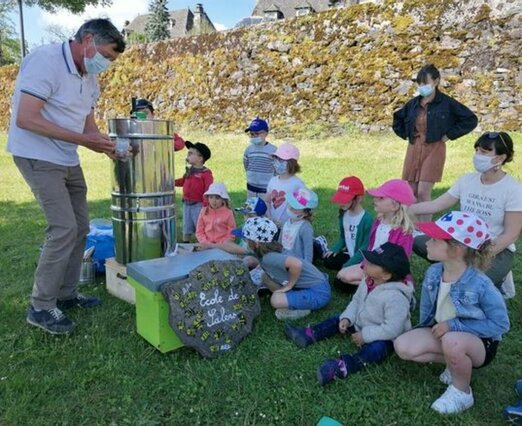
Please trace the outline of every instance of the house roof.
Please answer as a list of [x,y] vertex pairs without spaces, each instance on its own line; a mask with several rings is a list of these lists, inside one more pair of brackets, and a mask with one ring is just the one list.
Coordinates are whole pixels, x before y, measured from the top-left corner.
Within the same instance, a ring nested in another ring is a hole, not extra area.
[[[173,38],[182,37],[188,35],[191,31],[194,25],[194,13],[188,8],[183,9],[178,9],[169,12],[169,18],[174,24],[170,29],[170,37]],[[145,34],[145,28],[151,14],[138,15],[130,24],[126,26],[126,31]],[[207,24],[214,28],[212,23],[205,12],[202,18],[207,20]]]
[[284,18],[296,17],[296,7],[303,7],[304,5],[312,7],[316,11],[329,10],[329,6],[330,0],[309,0],[305,2],[302,0],[258,0],[256,5],[252,13],[252,16],[264,16],[265,10],[274,10],[274,6],[277,6],[282,13]]
[[302,1],[296,5],[295,8],[305,9],[308,8],[312,8],[310,9],[315,10],[312,5],[309,1]]

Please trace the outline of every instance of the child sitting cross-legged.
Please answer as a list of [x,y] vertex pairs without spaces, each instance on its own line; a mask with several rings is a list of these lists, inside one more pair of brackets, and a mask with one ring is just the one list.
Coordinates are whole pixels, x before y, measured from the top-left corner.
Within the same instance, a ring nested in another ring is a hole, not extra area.
[[322,386],[337,378],[342,379],[359,371],[369,364],[380,363],[393,353],[393,339],[411,328],[410,315],[410,304],[413,293],[413,284],[404,282],[410,271],[409,261],[403,247],[387,242],[372,251],[361,251],[364,257],[363,268],[364,276],[353,298],[343,313],[312,326],[300,328],[285,324],[285,333],[298,347],[305,347],[317,341],[331,337],[339,333],[349,333],[353,342],[360,349],[352,354],[342,354],[336,359],[326,360],[317,371],[317,380]]
[[291,255],[312,262],[313,258],[314,231],[311,222],[312,210],[316,208],[318,204],[318,197],[314,192],[306,188],[301,188],[294,192],[286,194],[285,198],[288,203],[287,214],[289,217],[285,222],[280,233],[280,241],[283,247],[283,253]]

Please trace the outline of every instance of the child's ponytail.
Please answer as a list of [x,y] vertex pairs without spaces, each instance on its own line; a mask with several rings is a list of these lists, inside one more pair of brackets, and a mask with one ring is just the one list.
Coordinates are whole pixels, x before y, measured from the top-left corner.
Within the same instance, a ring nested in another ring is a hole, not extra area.
[[488,269],[491,263],[493,257],[491,249],[492,249],[492,245],[491,240],[487,240],[481,245],[479,249],[474,249],[468,248],[464,258],[467,264],[475,267],[480,270],[484,271]]
[[303,214],[302,219],[306,220],[310,222],[312,222],[312,219],[313,213],[312,209],[306,208],[304,209],[303,210]]
[[478,249],[474,249],[456,240],[452,239],[447,241],[450,246],[459,246],[465,248],[465,250],[463,258],[466,265],[474,267],[482,271],[488,270],[493,256],[491,250],[492,245],[491,240],[485,241]]

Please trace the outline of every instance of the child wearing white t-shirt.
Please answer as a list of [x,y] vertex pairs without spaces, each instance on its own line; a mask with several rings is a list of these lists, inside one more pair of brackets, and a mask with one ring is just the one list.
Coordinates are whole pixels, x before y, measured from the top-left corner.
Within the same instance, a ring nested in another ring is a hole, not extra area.
[[323,264],[326,268],[338,271],[344,267],[356,264],[360,264],[363,258],[360,250],[367,250],[373,218],[362,206],[365,192],[362,181],[357,176],[350,176],[344,178],[340,181],[336,192],[331,198],[332,202],[339,205],[339,225],[340,233],[339,237],[332,247],[332,250],[325,253],[323,259]]
[[283,143],[276,151],[273,155],[274,161],[274,167],[276,174],[269,182],[267,188],[267,204],[268,208],[266,216],[272,220],[280,229],[289,217],[287,212],[288,204],[286,200],[286,194],[291,194],[300,189],[305,187],[303,181],[295,175],[301,170],[298,161],[300,153],[297,147],[289,143]]

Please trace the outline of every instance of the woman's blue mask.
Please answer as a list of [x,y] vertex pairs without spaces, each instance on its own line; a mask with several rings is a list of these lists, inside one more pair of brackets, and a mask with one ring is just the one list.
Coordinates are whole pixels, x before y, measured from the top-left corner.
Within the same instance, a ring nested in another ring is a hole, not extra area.
[[432,94],[434,90],[433,86],[429,84],[424,84],[426,85],[420,85],[418,89],[419,94],[423,97],[427,97],[431,95]]
[[85,54],[85,49],[84,52],[84,64],[87,74],[98,74],[105,71],[111,65],[111,61],[100,54],[96,47],[96,45],[93,40],[93,43],[96,53],[92,58],[88,58]]

